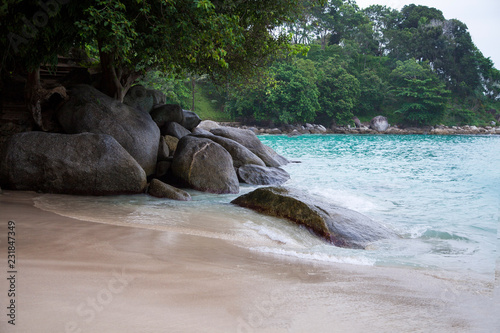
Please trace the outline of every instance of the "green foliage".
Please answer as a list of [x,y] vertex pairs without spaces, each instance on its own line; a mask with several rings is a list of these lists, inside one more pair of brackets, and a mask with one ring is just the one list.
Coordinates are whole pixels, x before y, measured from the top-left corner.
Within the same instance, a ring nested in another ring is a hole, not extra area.
[[142,85],[149,89],[159,90],[165,94],[167,98],[167,103],[178,104],[185,109],[189,109],[191,101],[191,93],[188,81],[184,78],[178,78],[172,75],[166,74],[160,71],[148,71],[137,83]]
[[422,22],[428,22],[432,20],[438,20],[440,21],[445,20],[443,14],[439,9],[419,5],[411,4],[403,7],[401,11],[402,19],[400,26],[402,29],[409,28],[418,28]]
[[358,113],[359,116],[362,116],[376,113],[377,115],[381,113],[383,103],[388,93],[387,87],[376,71],[369,69],[364,71],[360,74],[358,79],[360,87],[360,95],[358,99],[358,103],[355,109]]
[[458,106],[454,106],[448,110],[444,123],[447,123],[453,125],[478,125],[476,122],[477,115],[473,110],[465,108]]
[[447,96],[450,92],[445,89],[445,85],[431,69],[428,63],[423,63],[417,62],[414,58],[404,62],[398,61],[396,69],[390,74],[394,81],[394,87],[391,92],[400,100],[401,107],[394,112],[402,115],[405,122],[416,125],[431,125],[441,120],[445,112],[447,100]]
[[399,14],[392,11],[385,7],[373,6],[365,11],[376,27],[376,35],[381,51],[395,59],[403,61],[413,58],[423,61],[429,61],[433,69],[454,93],[464,95],[475,94],[483,90],[483,83],[485,76],[481,76],[479,68],[484,61],[484,57],[477,49],[472,41],[466,25],[458,20],[446,20],[441,11],[434,8],[423,6],[410,5],[404,7]]
[[132,70],[154,67],[162,70],[177,71],[187,68],[192,70],[207,66],[222,67],[228,66],[225,58],[229,45],[241,43],[242,34],[235,17],[216,11],[212,3],[208,1],[201,2],[195,1],[144,1],[122,0],[117,1],[101,0],[94,0],[86,7],[81,18],[76,21],[76,25],[80,30],[80,36],[85,41],[97,41],[101,53],[113,55],[113,65],[117,67],[127,67]]
[[492,120],[498,123],[496,118],[500,112],[500,100],[493,100],[484,96],[480,98],[473,96],[467,96],[465,97],[454,97],[447,109],[444,120],[445,123],[451,125],[466,125],[464,124],[479,126],[489,126]]
[[[479,62],[480,75],[482,79],[482,83],[484,88],[484,93],[486,97],[490,99],[490,101],[498,101],[500,98],[500,72],[498,69],[494,68],[493,63],[490,58],[486,58],[482,57]],[[479,49],[477,52],[480,53]]]
[[[183,77],[181,78],[165,74],[159,71],[150,71],[143,77],[137,83],[142,85],[149,89],[154,89],[163,92],[167,97],[166,102],[170,104],[179,104],[182,108],[187,110],[191,108],[192,104],[192,97],[191,82],[189,77]],[[203,119],[207,119],[226,122],[232,120],[230,115],[225,111],[220,109],[221,104],[214,98],[214,93],[220,98],[214,85],[209,82],[202,82],[197,85],[195,92],[195,96],[196,113]]]
[[[221,92],[213,95],[222,110],[224,103],[233,117],[251,121],[271,121],[275,123],[289,123],[313,121],[329,125],[334,122],[340,125],[350,123],[353,114],[366,121],[379,114],[385,115],[393,122],[400,122],[415,125],[426,125],[443,121],[460,124],[482,121],[488,117],[482,115],[486,99],[492,101],[500,97],[500,73],[489,59],[485,58],[472,42],[466,25],[457,20],[446,20],[441,11],[431,7],[410,5],[399,11],[378,4],[361,11],[353,0],[329,0],[323,7],[306,3],[301,20],[287,23],[283,31],[294,33],[292,41],[306,43],[309,50],[307,56],[299,54],[291,57],[285,62],[277,61],[268,66],[266,71],[258,79],[241,81],[239,85],[225,85]],[[466,102],[454,102],[452,106],[446,106],[450,95],[450,89],[454,100],[461,99]]]
[[[313,121],[320,106],[318,102],[318,89],[312,80],[311,70],[314,71],[313,62],[305,60],[299,60],[295,63],[278,63],[272,67],[274,74],[274,84],[270,86],[266,93],[266,109],[270,111],[274,114],[273,121],[286,124],[300,122],[300,123]],[[256,113],[256,119],[261,119],[267,117],[267,114]]]
[[[264,0],[260,1],[206,0],[83,0],[79,1],[64,1],[44,23],[37,22],[38,27],[28,39],[28,33],[16,39],[1,40],[2,54],[2,69],[18,66],[22,69],[35,66],[48,61],[55,62],[57,54],[65,53],[71,46],[96,45],[99,52],[103,74],[102,90],[120,99],[131,84],[144,72],[153,69],[171,73],[209,74],[225,80],[254,75],[262,67],[279,55],[306,51],[303,45],[289,45],[290,35],[279,28],[282,24],[294,21],[300,17],[306,0]],[[1,31],[4,36],[26,30],[26,19],[43,12],[36,0],[9,0],[0,6]]]
[[318,100],[319,92],[314,80],[315,76],[314,74],[315,70],[313,62],[309,60],[298,59],[292,62],[278,62],[271,66],[267,76],[256,84],[248,88],[239,91],[233,95],[229,107],[232,113],[238,116],[242,116],[248,120],[254,120],[258,121],[269,120],[273,122],[282,124],[310,122],[314,120],[320,107]]
[[55,2],[49,6],[42,6],[44,2],[32,0],[6,0],[0,6],[0,34],[4,37],[0,38],[0,71],[16,72],[31,71],[39,67],[40,63],[49,64],[56,64],[58,55],[66,54],[70,48],[79,45],[76,39],[79,30],[74,26],[74,21],[68,18],[72,13],[72,8],[68,5]]
[[[185,109],[195,108],[198,113],[208,112],[212,118],[238,118],[251,121],[271,121],[275,123],[319,122],[326,125],[350,123],[354,115],[367,120],[381,113],[390,119],[416,125],[432,124],[441,121],[460,124],[489,122],[492,117],[485,111],[500,99],[500,73],[473,43],[466,25],[458,20],[447,20],[439,9],[409,4],[400,11],[376,4],[361,11],[354,0],[265,0],[253,1],[219,0],[87,0],[66,2],[46,13],[47,22],[34,21],[42,8],[37,0],[4,0],[0,6],[0,32],[8,38],[0,39],[2,76],[34,69],[41,63],[55,63],[58,55],[66,53],[73,47],[83,47],[91,57],[99,58],[103,74],[100,88],[118,99],[141,74],[141,84],[166,92],[169,102],[181,104]],[[213,81],[205,80],[208,74]],[[447,104],[450,95],[453,103]]]
[[219,109],[217,101],[210,98],[209,88],[207,84],[204,84],[199,86],[199,87],[195,93],[195,98],[196,112],[201,119],[206,120],[210,120],[224,122],[228,122],[233,121],[232,117],[227,111]]
[[318,77],[318,86],[320,94],[319,100],[321,107],[321,114],[319,118],[320,122],[330,125],[328,119],[333,119],[334,122],[342,125],[350,122],[353,117],[353,111],[358,102],[358,98],[360,94],[360,89],[358,80],[346,70],[336,62],[334,58],[330,58],[321,64],[321,71]]
[[[275,84],[272,74],[269,69],[260,77],[253,79],[255,80],[244,82],[246,84],[236,85],[231,88],[226,107],[233,118],[243,120],[247,122],[252,122],[259,118],[259,115],[264,115],[268,110],[266,107],[266,93]],[[265,117],[271,119],[271,115]]]

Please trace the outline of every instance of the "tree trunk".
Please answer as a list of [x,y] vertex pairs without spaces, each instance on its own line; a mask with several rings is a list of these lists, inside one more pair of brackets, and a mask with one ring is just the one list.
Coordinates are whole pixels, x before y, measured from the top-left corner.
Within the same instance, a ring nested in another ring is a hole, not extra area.
[[118,99],[121,94],[122,87],[117,77],[115,68],[112,63],[112,54],[107,53],[99,51],[100,56],[102,76],[100,81],[100,85],[99,87],[102,92],[113,98]]
[[323,52],[326,48],[326,34],[322,36],[321,39],[321,49]]
[[28,73],[27,80],[25,87],[25,102],[32,115],[33,119],[35,123],[41,130],[46,131],[48,130],[44,124],[42,114],[42,103],[48,101],[52,95],[57,94],[64,100],[68,98],[66,90],[64,86],[59,86],[49,90],[43,88],[40,81],[40,69],[38,66],[36,69]]
[[125,70],[121,67],[117,67],[114,60],[114,54],[103,52],[101,48],[101,43],[99,43],[99,51],[101,64],[102,76],[100,83],[100,90],[109,96],[122,102],[126,94],[132,85],[141,75],[137,72],[129,70]]
[[192,104],[191,111],[195,112],[195,94],[196,80],[194,76],[191,77],[192,95]]
[[25,101],[28,108],[32,115],[35,124],[43,130],[45,130],[42,119],[41,106],[41,100],[42,88],[40,82],[40,70],[38,66],[36,69],[28,73],[27,79],[25,87]]

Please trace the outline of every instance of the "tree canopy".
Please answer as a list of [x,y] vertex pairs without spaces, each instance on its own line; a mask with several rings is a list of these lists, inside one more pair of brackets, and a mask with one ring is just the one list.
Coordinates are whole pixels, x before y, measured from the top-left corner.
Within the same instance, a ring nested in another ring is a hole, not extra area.
[[84,47],[95,51],[100,60],[103,76],[100,88],[111,96],[122,99],[128,88],[145,70],[157,69],[172,72],[184,71],[221,77],[247,75],[264,65],[277,53],[302,49],[289,43],[289,35],[278,28],[285,23],[294,21],[301,15],[305,0],[263,0],[255,1],[211,0],[83,0],[79,1],[57,0],[39,1],[29,0],[8,0],[0,7],[1,31],[8,39],[2,41],[2,70],[25,69],[29,71],[35,69],[41,63],[54,62],[58,54],[64,54],[72,47]]
[[[265,120],[280,123],[311,122],[349,124],[353,115],[367,118],[380,114],[388,116],[391,121],[409,124],[428,125],[444,121],[470,122],[474,115],[486,120],[500,102],[500,73],[473,43],[466,24],[456,19],[446,19],[440,10],[428,6],[409,5],[397,10],[381,5],[360,9],[354,0],[83,0],[79,1],[59,0],[4,0],[0,6],[0,32],[8,38],[0,40],[2,77],[22,72],[34,73],[41,63],[55,63],[58,55],[65,54],[74,48],[84,48],[88,56],[96,59],[102,73],[98,88],[119,100],[140,76],[144,76],[142,83],[165,87],[172,101],[182,102],[187,107],[193,107],[198,84],[209,93],[220,109],[235,117],[251,120]],[[195,79],[209,75],[219,87]]]
[[[445,120],[462,122],[474,119],[469,115],[476,113],[478,118],[493,119],[487,112],[488,105],[495,105],[500,99],[500,72],[493,65],[491,59],[484,57],[474,44],[465,23],[455,19],[447,20],[439,9],[425,6],[409,5],[398,11],[385,6],[375,5],[362,10],[351,0],[329,0],[325,5],[308,8],[307,21],[300,21],[286,27],[300,37],[294,40],[306,43],[310,50],[307,57],[297,56],[285,60],[290,71],[300,72],[301,66],[297,58],[310,60],[308,72],[312,74],[307,89],[318,88],[317,101],[320,107],[314,109],[315,121],[328,125],[335,123],[340,125],[352,123],[353,115],[366,118],[381,114],[388,116],[392,121],[410,125],[430,125]],[[266,105],[261,105],[258,112],[249,108],[233,110],[235,114],[248,118],[263,119]],[[288,94],[286,98],[274,100],[268,114],[269,118],[283,110],[291,103]],[[303,122],[304,112],[313,115],[307,107],[286,116],[286,123]],[[277,69],[285,66],[280,64],[269,67],[269,75],[273,78],[279,74]],[[292,94],[294,105],[301,105],[301,94]],[[233,98],[246,98],[241,94],[235,94]],[[471,106],[475,107],[473,111],[464,111]],[[315,99],[317,94],[310,94],[310,99]],[[229,105],[243,105],[238,102]],[[258,96],[254,88],[253,95]],[[309,105],[316,105],[313,100]]]
[[436,120],[440,120],[444,114],[446,106],[447,97],[450,92],[445,89],[445,85],[431,69],[428,62],[420,63],[413,59],[403,62],[398,60],[397,67],[391,72],[391,77],[394,81],[394,85],[393,92],[396,96],[401,98],[401,107],[394,112],[402,114],[405,121],[411,124],[420,125],[424,125],[432,123]]

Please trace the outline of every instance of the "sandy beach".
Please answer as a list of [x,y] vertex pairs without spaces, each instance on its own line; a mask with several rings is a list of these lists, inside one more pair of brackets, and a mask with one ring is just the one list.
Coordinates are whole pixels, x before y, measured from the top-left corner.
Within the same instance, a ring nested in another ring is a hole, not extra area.
[[[378,267],[316,262],[256,253],[222,240],[171,232],[82,221],[69,218],[35,208],[32,202],[37,193],[6,191],[0,197],[0,244],[2,280],[0,287],[0,332],[287,332],[497,332],[500,327],[498,320],[499,307],[498,276],[484,277],[461,276],[456,273],[407,268]],[[10,286],[7,262],[7,241],[8,221],[15,221],[15,297],[7,296]],[[11,299],[15,299],[15,325],[9,324],[8,307]]]

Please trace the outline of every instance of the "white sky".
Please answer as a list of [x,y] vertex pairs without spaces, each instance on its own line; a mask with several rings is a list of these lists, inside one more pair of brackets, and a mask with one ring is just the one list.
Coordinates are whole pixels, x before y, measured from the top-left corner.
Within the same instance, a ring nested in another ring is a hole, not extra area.
[[399,10],[404,6],[409,4],[422,5],[436,8],[442,11],[445,19],[457,19],[466,24],[472,37],[472,40],[485,57],[490,57],[494,63],[496,68],[500,69],[500,0],[416,0],[411,1],[401,0],[355,0],[360,8],[364,8],[374,4],[384,5]]

